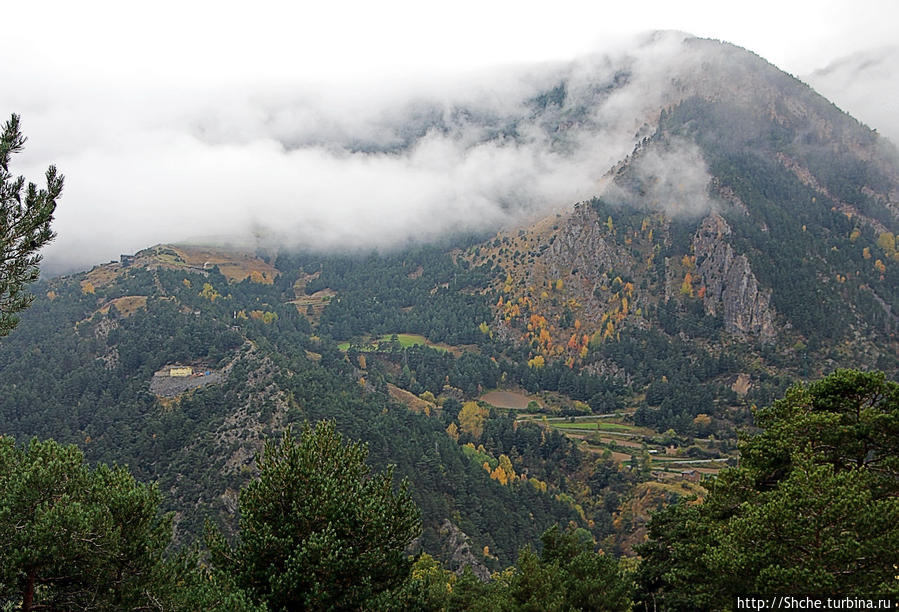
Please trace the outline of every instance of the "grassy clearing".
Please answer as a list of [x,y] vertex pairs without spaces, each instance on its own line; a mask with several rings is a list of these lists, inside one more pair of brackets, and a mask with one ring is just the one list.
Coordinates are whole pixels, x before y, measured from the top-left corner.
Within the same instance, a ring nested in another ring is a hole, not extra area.
[[[404,348],[421,345],[427,346],[436,350],[445,352],[450,350],[450,347],[444,345],[432,343],[425,337],[419,334],[413,334],[404,333],[395,335],[399,344]],[[382,345],[389,345],[395,334],[385,334],[374,339],[362,341],[358,349],[364,352],[378,351]],[[350,349],[350,341],[345,341],[337,344],[338,349],[345,352]]]
[[124,296],[112,300],[100,308],[99,312],[106,315],[112,307],[115,307],[119,314],[126,317],[131,315],[139,309],[146,307],[147,300],[147,296]]
[[387,387],[390,397],[406,405],[411,411],[419,413],[423,413],[430,417],[432,410],[438,410],[437,406],[416,396],[410,392],[388,383]]
[[[428,340],[424,336],[415,334],[397,334],[398,342],[405,348],[416,345],[429,344]],[[390,342],[392,336],[384,335],[379,338],[379,342]]]
[[96,267],[86,274],[86,279],[81,284],[83,289],[88,282],[96,288],[98,288],[112,284],[119,276],[121,268],[118,264],[112,263]]
[[560,423],[551,423],[552,427],[560,429],[585,430],[597,430],[597,422],[576,422],[572,423],[568,422],[562,422]]
[[643,428],[616,423],[612,423],[597,421],[590,421],[582,420],[573,422],[552,422],[550,426],[561,429],[588,430],[642,434]]
[[296,299],[289,301],[297,307],[299,313],[314,322],[319,321],[324,308],[328,305],[337,294],[331,288],[326,288],[310,295],[306,295],[299,291]]
[[[239,282],[251,276],[253,281],[271,285],[279,273],[272,265],[252,254],[236,250],[229,250],[210,247],[181,245],[165,247],[168,251],[173,252],[182,262],[173,257],[172,265],[180,264],[202,269],[206,265],[217,266],[222,274],[231,282]],[[163,262],[167,254],[165,250],[159,257]]]

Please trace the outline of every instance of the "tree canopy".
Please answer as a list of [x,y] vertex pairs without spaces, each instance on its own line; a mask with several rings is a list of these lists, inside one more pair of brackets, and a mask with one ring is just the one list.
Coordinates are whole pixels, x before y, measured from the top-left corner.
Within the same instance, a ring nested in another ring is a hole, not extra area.
[[899,417],[899,386],[880,373],[839,370],[821,380],[789,389],[784,398],[757,413],[757,423],[766,429],[740,442],[741,466],[720,472],[703,503],[680,503],[654,515],[649,528],[649,541],[639,550],[643,558],[637,577],[647,606],[676,610],[704,609],[731,605],[737,594],[784,595],[795,594],[862,595],[899,593],[895,569],[899,547],[899,480],[897,476]]
[[361,443],[345,441],[332,422],[322,421],[314,427],[306,425],[297,440],[289,430],[279,443],[267,442],[259,465],[260,475],[241,490],[238,541],[232,547],[217,530],[210,528],[206,539],[214,566],[235,577],[237,584],[272,610],[301,609],[356,609],[369,603],[378,595],[402,585],[409,575],[411,561],[404,550],[421,531],[420,513],[404,483],[395,491],[392,468],[373,475],[365,462],[368,448]]
[[48,606],[55,609],[118,608],[127,609],[156,596],[155,581],[162,574],[162,554],[171,537],[170,518],[158,516],[159,491],[154,487],[137,483],[126,469],[100,465],[95,471],[85,465],[82,453],[75,446],[61,446],[52,440],[41,442],[34,440],[26,447],[17,447],[11,437],[1,437],[0,442],[0,553],[0,603],[20,602],[23,610]]
[[0,141],[0,337],[7,334],[18,324],[16,313],[28,307],[34,298],[24,291],[25,286],[38,278],[39,270],[37,266],[41,259],[38,251],[55,236],[50,227],[57,201],[62,191],[64,177],[57,173],[55,166],[50,166],[46,173],[46,188],[40,189],[33,183],[28,183],[26,188],[24,176],[14,177],[10,170],[11,155],[22,151],[26,140],[19,130],[19,117],[14,113],[4,127]]

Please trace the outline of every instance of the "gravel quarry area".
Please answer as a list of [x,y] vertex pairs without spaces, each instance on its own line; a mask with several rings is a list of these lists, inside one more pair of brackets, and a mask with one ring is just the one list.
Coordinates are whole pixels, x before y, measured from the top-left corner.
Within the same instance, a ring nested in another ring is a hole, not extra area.
[[222,372],[213,370],[208,373],[202,372],[195,375],[183,377],[172,377],[167,370],[155,373],[150,383],[150,391],[157,396],[172,398],[177,396],[187,391],[220,382],[224,379]]

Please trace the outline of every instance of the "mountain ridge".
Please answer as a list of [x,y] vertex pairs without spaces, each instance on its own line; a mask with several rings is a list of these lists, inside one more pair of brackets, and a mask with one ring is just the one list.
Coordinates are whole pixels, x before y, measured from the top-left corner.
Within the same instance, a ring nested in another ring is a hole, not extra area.
[[[882,140],[796,80],[750,53],[719,42],[688,42],[692,61],[642,104],[665,98],[653,117],[632,108],[625,123],[604,131],[583,100],[609,100],[622,91],[552,86],[537,102],[559,155],[575,155],[608,133],[627,134],[628,153],[595,180],[604,191],[522,227],[446,244],[351,253],[158,245],[71,276],[45,281],[18,329],[0,344],[0,414],[9,435],[53,437],[82,446],[90,460],[129,463],[142,479],[159,479],[184,543],[197,535],[205,515],[233,531],[236,490],[252,474],[261,441],[307,420],[334,419],[345,434],[368,441],[374,466],[398,465],[397,475],[410,478],[426,524],[419,546],[436,554],[497,570],[552,523],[571,523],[585,529],[609,551],[628,552],[643,532],[648,508],[703,490],[686,483],[701,470],[712,474],[734,458],[736,429],[751,426],[754,406],[768,404],[790,384],[844,364],[898,373],[899,273],[896,158]],[[151,380],[177,363],[221,375],[171,398],[154,393]],[[527,409],[503,409],[483,399],[495,389],[516,394]],[[585,124],[596,132],[583,143],[575,132]]]

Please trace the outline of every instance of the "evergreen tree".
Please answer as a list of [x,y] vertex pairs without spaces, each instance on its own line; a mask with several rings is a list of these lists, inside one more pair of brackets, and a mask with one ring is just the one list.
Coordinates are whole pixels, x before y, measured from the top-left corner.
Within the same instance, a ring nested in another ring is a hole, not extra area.
[[419,512],[403,482],[398,492],[394,489],[392,468],[373,476],[365,463],[367,448],[362,443],[345,442],[333,422],[321,422],[314,427],[307,425],[297,440],[288,430],[279,444],[268,441],[259,465],[261,475],[241,490],[240,503],[239,539],[232,547],[216,529],[208,528],[207,541],[213,564],[233,577],[239,585],[272,610],[317,609],[357,609],[371,604],[387,591],[402,586],[409,576],[411,561],[403,550],[421,532]]
[[703,503],[672,506],[654,516],[649,528],[649,541],[638,550],[644,558],[637,576],[646,606],[677,610],[730,606],[737,595],[751,593],[766,596],[802,593],[838,596],[899,593],[894,571],[899,547],[899,503],[897,482],[899,414],[899,384],[885,380],[883,373],[840,370],[819,381],[790,388],[785,397],[759,412],[756,420],[766,430],[740,443],[741,466],[720,472]]
[[[83,454],[74,446],[62,446],[51,440],[33,441],[26,447],[18,447],[10,437],[0,437],[0,560],[0,607],[20,606],[23,611],[42,609],[78,609],[111,610],[192,608],[196,603],[183,587],[187,582],[206,588],[197,577],[195,563],[168,563],[163,554],[171,540],[171,516],[160,516],[158,510],[160,495],[156,486],[137,483],[126,468],[101,465],[92,470],[85,464]],[[215,608],[218,594],[206,593],[206,608]]]
[[21,176],[14,178],[9,169],[11,157],[22,150],[26,140],[19,130],[19,117],[14,113],[4,127],[0,141],[0,338],[8,333],[18,324],[16,313],[28,307],[33,300],[33,296],[23,291],[25,286],[37,279],[39,272],[37,265],[42,258],[37,252],[55,236],[50,228],[57,200],[63,189],[63,176],[57,174],[55,166],[50,166],[46,173],[47,188],[39,190],[35,184],[30,182],[25,189],[25,179]]

